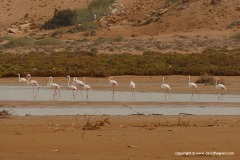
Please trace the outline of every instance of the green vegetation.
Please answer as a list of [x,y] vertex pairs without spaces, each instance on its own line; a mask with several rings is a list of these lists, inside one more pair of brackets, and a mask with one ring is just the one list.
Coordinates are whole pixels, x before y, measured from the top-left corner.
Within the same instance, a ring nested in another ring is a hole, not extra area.
[[107,54],[101,54],[97,55],[89,51],[71,53],[67,52],[47,54],[43,53],[17,54],[0,54],[0,76],[16,76],[17,73],[30,73],[34,76],[64,76],[68,75],[75,76],[95,76],[122,75],[197,75],[201,75],[204,73],[208,73],[211,75],[240,75],[240,50],[230,50],[232,51],[224,50],[220,51],[212,50],[207,50],[200,54],[188,54],[168,53],[170,54],[153,53],[147,52],[143,55],[119,54],[115,54],[111,55]]
[[45,46],[48,45],[61,45],[62,43],[63,42],[59,39],[54,38],[50,37],[46,37],[46,38],[41,39],[37,41],[36,42],[37,45]]
[[[84,24],[85,22],[85,26],[87,26],[86,23],[94,20],[95,16],[95,14],[97,18],[101,17],[109,11],[109,7],[113,4],[115,0],[93,0],[88,7],[84,9],[80,9],[70,10],[70,9],[58,11],[54,14],[54,17],[45,23],[42,27],[45,29],[55,29],[61,27],[74,25],[79,24]],[[90,29],[92,28],[90,25]]]
[[9,38],[9,42],[3,45],[5,48],[21,47],[19,46],[24,47],[33,46],[35,42],[35,40],[31,38],[23,37],[25,38],[20,38],[14,39],[16,38],[10,39]]
[[63,34],[67,32],[68,31],[64,28],[61,28],[57,29],[57,30],[53,32],[51,36],[55,37]]
[[102,37],[98,38],[95,42],[98,43],[102,43],[109,42],[107,43],[112,42],[120,42],[124,40],[125,39],[121,36],[117,36],[115,37]]
[[62,43],[63,42],[59,39],[54,38],[50,37],[48,37],[38,40],[36,40],[32,38],[23,37],[23,38],[4,37],[0,38],[1,41],[1,39],[3,40],[8,40],[8,42],[2,45],[0,45],[0,49],[8,48],[21,47],[31,47],[35,45],[39,45],[43,46],[50,45],[61,45]]
[[240,41],[240,32],[237,33],[237,34],[233,36],[233,38]]

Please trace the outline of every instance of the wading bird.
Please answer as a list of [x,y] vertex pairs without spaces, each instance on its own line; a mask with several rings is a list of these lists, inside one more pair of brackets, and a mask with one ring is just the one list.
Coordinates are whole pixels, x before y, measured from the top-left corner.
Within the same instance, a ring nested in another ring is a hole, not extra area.
[[84,83],[83,81],[84,85],[83,88],[86,92],[87,94],[86,98],[88,101],[88,90],[91,90],[91,87],[90,86],[86,84],[85,80],[85,76],[83,79]]
[[[27,75],[28,79],[27,80],[29,85],[33,87],[33,100],[36,100],[37,95],[39,91],[39,87],[40,88],[38,83],[36,82],[38,81],[33,80],[29,80],[31,79],[31,75],[29,74]],[[37,91],[35,95],[35,87]]]
[[199,99],[199,95],[196,83],[191,83],[190,80],[190,74],[188,77],[189,81],[188,86],[189,84],[189,88],[190,86],[192,90],[192,95],[191,99],[193,99],[193,95],[194,91],[196,92],[198,96],[198,101]]
[[[222,84],[218,84],[218,79],[219,78],[215,77],[216,81],[215,85],[216,89],[226,90],[224,91],[228,90],[226,89],[225,85]],[[219,100],[221,96],[222,100],[223,98],[224,93],[220,93],[220,96],[218,98]]]
[[[74,101],[76,96],[77,95],[78,91],[77,87],[73,85],[70,85],[70,75],[68,75],[67,78],[69,78],[68,84],[68,88],[72,90],[73,96]],[[75,92],[76,92],[76,93],[75,94]]]
[[135,83],[131,80],[130,82],[130,86],[132,94],[132,100],[135,100],[135,87],[136,87]]
[[[83,83],[80,79],[79,81],[77,77],[74,77],[73,80],[73,85],[75,85],[75,82],[78,86],[83,87],[85,85],[84,82]],[[82,99],[83,99],[82,89],[79,91],[81,91]]]
[[[19,82],[23,83],[28,84],[28,80],[26,78],[22,78],[21,79],[20,74],[18,74],[19,80]],[[21,90],[23,87],[22,85]]]
[[114,96],[115,86],[119,86],[118,85],[117,81],[113,80],[113,77],[111,75],[109,78],[109,82],[112,86],[113,95],[112,98],[113,102],[114,100]]
[[164,83],[164,78],[163,76],[161,87],[162,88],[165,90],[165,102],[166,100],[166,94],[168,94],[169,95],[169,99],[170,101],[170,93],[171,87],[167,84]]
[[48,79],[49,79],[48,85],[46,85],[54,89],[53,97],[54,101],[56,96],[56,99],[59,99],[60,101],[60,86],[57,84],[56,83],[52,83],[53,81],[53,77],[50,76]]

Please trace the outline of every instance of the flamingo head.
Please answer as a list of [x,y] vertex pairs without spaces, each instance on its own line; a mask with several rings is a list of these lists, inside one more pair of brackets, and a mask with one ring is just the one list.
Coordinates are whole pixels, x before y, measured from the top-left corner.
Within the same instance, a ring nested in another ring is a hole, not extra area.
[[73,81],[76,81],[77,79],[77,77],[75,77],[74,76]]
[[16,74],[19,76],[20,76],[20,74]]
[[29,75],[28,73],[26,77],[31,77],[30,73]]
[[70,75],[68,75],[67,78],[70,78]]
[[112,80],[113,78],[114,77],[110,76],[109,79]]

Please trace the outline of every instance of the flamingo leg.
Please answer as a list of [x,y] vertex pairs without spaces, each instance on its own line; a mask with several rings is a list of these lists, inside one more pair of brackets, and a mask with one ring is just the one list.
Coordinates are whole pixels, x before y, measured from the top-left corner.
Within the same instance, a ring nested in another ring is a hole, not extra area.
[[171,92],[167,91],[169,98],[170,101],[170,93]]
[[75,97],[75,99],[78,93],[78,90],[76,90]]
[[58,89],[59,95],[59,97],[58,97],[60,101],[60,89]]
[[165,100],[166,102],[166,98],[167,90],[165,90]]
[[37,91],[35,95],[35,100],[39,91],[39,87],[37,85]]
[[193,87],[192,90],[192,95],[191,100],[193,100]]
[[86,89],[87,95],[86,99],[88,100],[88,88],[87,91]]
[[75,97],[74,90],[72,90],[73,96],[73,100],[75,100]]
[[83,101],[83,95],[82,90],[81,88],[81,93],[82,99]]
[[34,98],[34,94],[35,92],[34,89],[35,91],[34,87],[33,85],[33,101],[35,100]]
[[113,87],[113,96],[112,100],[114,101],[114,84]]

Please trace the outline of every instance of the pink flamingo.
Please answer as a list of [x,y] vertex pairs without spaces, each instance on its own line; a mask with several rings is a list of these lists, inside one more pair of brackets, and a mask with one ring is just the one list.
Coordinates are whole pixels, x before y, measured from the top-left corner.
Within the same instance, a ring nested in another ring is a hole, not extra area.
[[[216,78],[216,81],[215,85],[216,89],[226,90],[225,91],[228,89],[224,86],[226,85],[221,84],[218,84],[218,78],[216,76],[215,80]],[[223,97],[224,93],[220,94],[221,95],[217,98],[220,99],[220,96],[223,100]]]
[[199,95],[198,91],[197,86],[195,83],[191,83],[190,80],[190,74],[188,77],[189,81],[188,85],[190,85],[188,86],[192,88],[192,95],[191,99],[193,99],[193,92],[195,91],[196,92],[198,96],[198,101],[199,99]]
[[[48,79],[49,79],[48,85],[46,86],[49,86],[53,88],[54,89],[53,98],[54,100],[56,96],[56,99],[58,99],[58,97],[60,101],[60,87],[58,84],[54,83],[52,83],[53,81],[53,77],[50,76]],[[59,97],[58,96],[59,93]]]
[[135,87],[136,87],[135,83],[131,80],[130,82],[130,86],[132,94],[132,100],[136,99],[135,98]]
[[169,93],[171,89],[171,87],[167,84],[164,83],[164,76],[162,79],[161,89],[162,87],[165,91],[165,102],[166,100],[166,95],[168,92],[169,98],[170,100],[170,93]]
[[[75,85],[75,82],[78,86],[83,87],[85,85],[84,82],[83,83],[80,79],[79,81],[77,77],[74,77],[73,80],[73,85]],[[82,99],[83,99],[82,89],[81,91]]]
[[82,79],[84,80],[83,84],[84,82],[83,89],[86,90],[87,95],[86,98],[87,100],[88,98],[88,90],[89,90],[93,89],[88,85],[85,83],[85,77]]
[[[29,85],[33,87],[33,100],[36,100],[37,95],[39,91],[39,87],[40,89],[38,82],[34,80],[30,80],[31,79],[31,75],[29,74],[27,75],[28,79],[28,80],[27,80]],[[36,95],[35,92],[35,87],[37,90]]]
[[109,82],[112,86],[113,94],[113,98],[112,98],[114,102],[114,96],[115,86],[119,86],[118,85],[117,81],[113,80],[113,77],[111,75],[109,78]]
[[[68,84],[68,88],[72,90],[73,96],[74,101],[76,96],[78,92],[78,91],[77,87],[73,85],[70,85],[70,75],[66,76],[69,78]],[[76,94],[75,92],[76,90]]]
[[[22,78],[21,79],[20,74],[18,74],[19,80],[19,82],[23,83],[28,84],[28,80],[26,78]],[[23,87],[22,85],[21,90]]]

